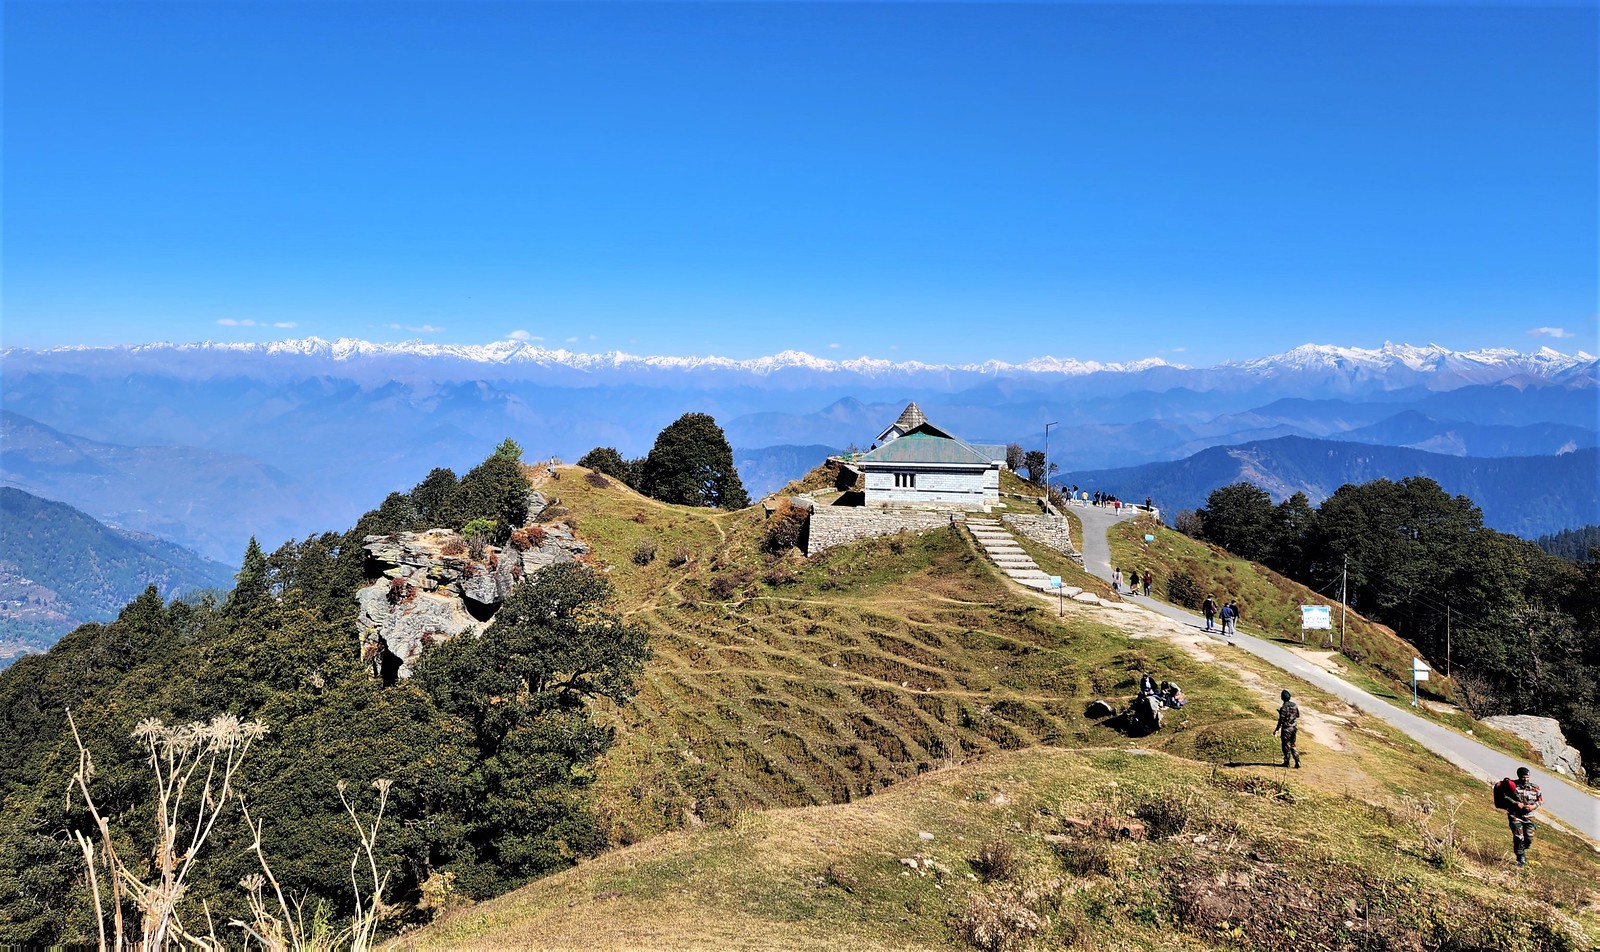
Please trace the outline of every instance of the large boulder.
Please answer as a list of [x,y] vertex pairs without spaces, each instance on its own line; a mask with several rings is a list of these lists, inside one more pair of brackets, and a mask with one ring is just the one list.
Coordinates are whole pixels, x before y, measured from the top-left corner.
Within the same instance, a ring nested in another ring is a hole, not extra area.
[[1529,715],[1499,715],[1484,718],[1484,723],[1512,733],[1528,741],[1541,758],[1546,768],[1583,782],[1586,776],[1579,752],[1568,744],[1558,721],[1552,718]]
[[[591,550],[567,526],[554,524],[541,527],[539,544],[522,549],[485,546],[474,559],[460,534],[447,529],[368,536],[363,539],[369,584],[358,592],[359,626],[366,656],[387,678],[410,676],[413,662],[428,644],[453,637],[473,625],[490,625],[496,611],[520,579],[551,565],[588,554]],[[532,501],[539,510],[546,505],[542,495]]]

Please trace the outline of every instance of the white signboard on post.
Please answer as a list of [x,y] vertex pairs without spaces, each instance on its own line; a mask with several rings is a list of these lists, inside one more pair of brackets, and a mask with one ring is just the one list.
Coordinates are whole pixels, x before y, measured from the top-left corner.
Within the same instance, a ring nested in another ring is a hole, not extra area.
[[1431,669],[1425,662],[1418,658],[1414,658],[1412,668],[1414,681],[1424,681],[1428,680]]
[[1303,630],[1332,630],[1331,610],[1329,606],[1301,606]]

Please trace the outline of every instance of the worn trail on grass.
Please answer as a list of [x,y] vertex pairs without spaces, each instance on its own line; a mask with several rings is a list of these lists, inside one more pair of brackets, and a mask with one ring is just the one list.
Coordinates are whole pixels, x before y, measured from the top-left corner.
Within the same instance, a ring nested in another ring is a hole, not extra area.
[[[1233,634],[1230,643],[1366,712],[1383,719],[1426,748],[1475,777],[1488,781],[1514,775],[1519,766],[1530,766],[1545,796],[1544,814],[1555,817],[1593,841],[1600,842],[1600,799],[1563,781],[1535,764],[1527,764],[1385,701],[1284,648],[1246,633]],[[1073,510],[1083,520],[1085,569],[1102,577],[1109,577],[1111,569],[1107,530],[1127,517],[1094,507]],[[1163,602],[1140,596],[1126,596],[1141,606],[1190,627],[1202,628],[1201,617]]]

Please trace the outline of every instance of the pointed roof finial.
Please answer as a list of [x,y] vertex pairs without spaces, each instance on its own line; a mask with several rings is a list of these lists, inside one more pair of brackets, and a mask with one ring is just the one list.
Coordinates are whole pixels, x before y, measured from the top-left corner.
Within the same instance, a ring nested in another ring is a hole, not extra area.
[[928,422],[926,417],[915,402],[911,402],[905,408],[895,423],[895,427],[904,433],[909,431]]

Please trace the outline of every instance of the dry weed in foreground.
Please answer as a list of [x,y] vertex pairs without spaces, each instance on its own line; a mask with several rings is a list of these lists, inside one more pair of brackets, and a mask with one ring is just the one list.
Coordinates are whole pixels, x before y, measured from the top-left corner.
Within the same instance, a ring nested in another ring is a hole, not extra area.
[[[156,790],[156,839],[153,851],[154,882],[147,882],[116,854],[107,820],[101,815],[88,789],[95,767],[69,710],[66,715],[79,753],[79,764],[70,784],[77,787],[98,831],[112,906],[114,947],[120,949],[130,945],[123,909],[124,898],[131,900],[140,912],[138,946],[158,949],[174,938],[206,948],[221,948],[208,921],[205,935],[195,935],[185,928],[176,909],[186,890],[186,880],[201,849],[233,794],[233,778],[253,742],[269,732],[261,721],[242,722],[232,715],[218,715],[209,722],[169,726],[154,717],[142,721],[131,735],[145,744]],[[93,840],[74,830],[85,861],[90,889],[94,899],[100,949],[108,948],[104,903]]]
[[[186,927],[177,909],[187,890],[186,880],[200,852],[231,799],[236,797],[263,872],[245,877],[240,884],[247,892],[253,923],[229,922],[266,948],[275,950],[370,949],[387,908],[381,899],[389,876],[378,872],[375,848],[392,781],[377,780],[378,808],[368,824],[345,794],[347,783],[338,783],[339,796],[357,831],[360,847],[349,864],[356,905],[349,927],[334,933],[320,907],[308,925],[303,916],[303,896],[290,907],[262,851],[262,823],[251,818],[243,795],[234,791],[234,776],[253,743],[270,731],[261,721],[243,722],[233,715],[218,715],[210,721],[169,726],[154,717],[141,722],[131,736],[145,744],[156,791],[156,838],[152,854],[153,881],[147,882],[117,854],[108,821],[100,812],[89,790],[95,767],[70,711],[66,713],[79,756],[78,768],[68,785],[79,792],[98,832],[99,845],[79,831],[72,833],[84,857],[101,949],[160,949],[176,941],[209,951],[227,948],[217,937],[209,908],[204,903],[205,929]],[[129,930],[123,906],[129,901],[139,910],[138,935]],[[371,886],[363,898],[361,862],[364,855]],[[278,913],[272,913],[263,894],[269,884]],[[112,930],[108,937],[106,904],[109,900]]]

